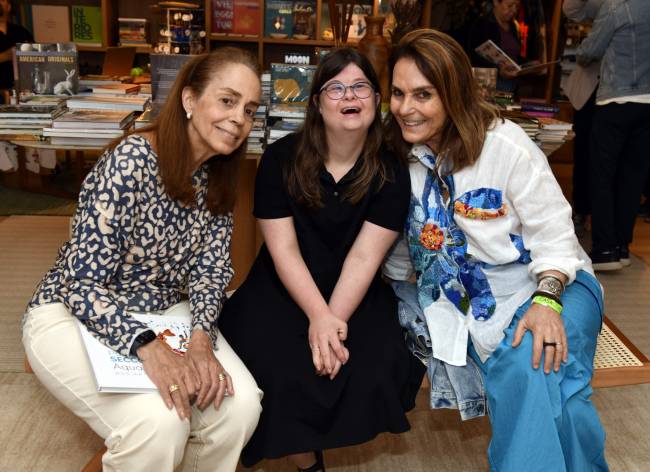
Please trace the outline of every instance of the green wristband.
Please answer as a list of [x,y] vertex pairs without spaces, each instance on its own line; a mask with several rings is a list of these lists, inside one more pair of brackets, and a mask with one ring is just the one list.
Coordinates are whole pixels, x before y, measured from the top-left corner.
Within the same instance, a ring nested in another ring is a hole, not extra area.
[[537,295],[532,300],[532,302],[551,308],[559,314],[561,314],[563,309],[562,305],[554,300],[548,297]]

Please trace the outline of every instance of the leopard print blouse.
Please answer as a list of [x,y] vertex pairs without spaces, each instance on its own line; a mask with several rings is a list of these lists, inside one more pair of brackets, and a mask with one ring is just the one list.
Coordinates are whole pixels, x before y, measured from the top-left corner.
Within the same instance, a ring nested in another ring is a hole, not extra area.
[[156,156],[149,142],[141,136],[131,134],[113,150],[103,154],[82,185],[78,207],[73,218],[71,239],[60,248],[55,265],[42,279],[27,309],[49,303],[62,302],[100,341],[121,354],[128,355],[133,339],[147,327],[131,317],[128,312],[154,312],[163,310],[178,302],[188,293],[194,329],[203,329],[216,342],[216,321],[225,298],[225,290],[233,274],[230,262],[230,248],[232,229],[232,214],[213,216],[205,206],[208,174],[205,164],[191,177],[196,193],[196,205],[184,205],[166,195],[160,176]]

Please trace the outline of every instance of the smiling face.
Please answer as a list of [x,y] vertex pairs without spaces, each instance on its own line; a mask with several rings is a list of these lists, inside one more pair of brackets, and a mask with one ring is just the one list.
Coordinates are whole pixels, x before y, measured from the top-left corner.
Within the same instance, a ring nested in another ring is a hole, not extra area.
[[242,64],[233,63],[221,68],[214,76],[200,96],[196,97],[190,88],[186,87],[182,92],[184,110],[192,114],[188,122],[188,134],[195,159],[200,164],[214,155],[229,155],[244,142],[252,128],[254,115],[259,104],[261,91],[259,78],[250,68]]
[[440,139],[440,134],[447,119],[447,114],[443,104],[436,90],[426,77],[421,73],[414,60],[406,57],[398,60],[394,67],[390,106],[391,112],[400,126],[404,140],[412,144],[427,144],[434,152],[439,152],[438,146]]
[[[375,92],[370,82],[361,69],[355,64],[348,64],[340,73],[333,77],[324,84],[318,97],[318,109],[322,117],[328,134],[348,131],[367,131],[373,122],[379,100],[379,94]],[[336,100],[336,88],[342,88],[346,86],[342,98]]]

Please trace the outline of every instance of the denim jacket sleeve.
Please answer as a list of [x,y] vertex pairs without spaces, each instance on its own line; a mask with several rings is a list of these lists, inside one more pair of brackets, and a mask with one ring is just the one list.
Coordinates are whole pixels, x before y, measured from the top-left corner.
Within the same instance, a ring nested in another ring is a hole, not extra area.
[[581,44],[576,54],[578,65],[586,66],[595,61],[602,59],[607,49],[616,30],[616,5],[608,1],[603,4],[598,13],[592,26],[592,30]]

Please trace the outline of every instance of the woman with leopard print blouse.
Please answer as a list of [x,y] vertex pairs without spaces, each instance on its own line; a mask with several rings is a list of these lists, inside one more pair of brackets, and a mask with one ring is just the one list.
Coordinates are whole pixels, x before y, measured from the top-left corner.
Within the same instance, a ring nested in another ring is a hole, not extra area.
[[[177,469],[235,471],[240,452],[255,428],[260,414],[261,393],[249,372],[215,328],[232,272],[229,256],[238,162],[245,156],[245,144],[261,94],[257,59],[236,48],[225,48],[190,60],[179,74],[167,102],[155,123],[109,147],[83,182],[70,240],[62,246],[54,267],[43,278],[29,304],[24,322],[23,341],[31,366],[41,382],[58,399],[105,439],[104,470],[170,470]],[[97,391],[76,323],[81,322],[93,336],[121,355],[139,357],[148,375],[158,388],[158,394],[105,394]],[[168,314],[188,311],[193,324],[189,347],[183,358],[168,351],[149,328],[129,315],[135,312]]]

